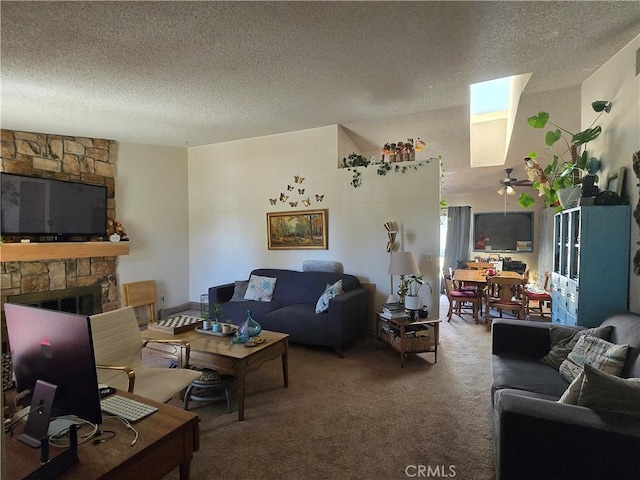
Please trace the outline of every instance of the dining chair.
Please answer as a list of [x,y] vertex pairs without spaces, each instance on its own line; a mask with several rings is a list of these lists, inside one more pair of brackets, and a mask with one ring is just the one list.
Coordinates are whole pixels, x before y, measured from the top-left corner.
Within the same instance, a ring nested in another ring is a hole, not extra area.
[[139,325],[145,325],[149,323],[155,323],[156,319],[156,314],[155,307],[157,300],[157,283],[153,280],[132,282],[123,284],[124,305],[134,307],[134,311]]
[[[552,302],[552,298],[549,286],[549,280],[552,274],[548,271],[544,273],[545,278],[542,292],[538,291],[531,291],[525,288],[524,293],[526,309],[525,315],[528,319],[531,311],[539,312],[542,317],[544,317],[545,304],[551,311]],[[535,302],[532,306],[531,302]]]
[[453,281],[454,290],[458,290],[467,292],[471,292],[478,293],[478,285],[462,281],[456,280],[456,272],[459,270],[453,270],[449,273],[451,273],[451,277]]
[[448,321],[450,322],[454,311],[459,316],[465,313],[464,310],[468,310],[470,309],[476,324],[478,323],[478,313],[480,302],[480,298],[475,291],[465,291],[455,289],[452,279],[445,275],[443,279],[445,286],[445,290],[449,303],[449,307],[447,315]]
[[[163,403],[180,393],[202,376],[202,372],[185,368],[156,368],[146,366],[142,361],[142,350],[150,341],[143,338],[133,308],[131,306],[91,316],[90,319],[98,382]],[[188,367],[190,347],[188,342],[176,340],[153,340],[153,342],[160,342],[174,345],[180,367]]]
[[503,310],[511,311],[518,319],[525,320],[526,300],[524,297],[524,288],[527,280],[523,277],[519,278],[494,276],[487,279],[487,285],[484,295],[485,321],[486,326],[489,330],[491,326],[491,310],[497,310],[501,319],[503,315]]
[[468,269],[481,270],[489,268],[493,268],[493,264],[488,262],[469,262],[468,261],[467,266]]

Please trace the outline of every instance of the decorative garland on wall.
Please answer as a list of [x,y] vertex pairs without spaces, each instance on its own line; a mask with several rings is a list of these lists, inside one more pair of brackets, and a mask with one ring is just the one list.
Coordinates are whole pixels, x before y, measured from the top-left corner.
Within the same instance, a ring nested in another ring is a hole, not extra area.
[[340,168],[344,168],[353,173],[350,184],[355,188],[361,187],[362,181],[362,172],[359,168],[366,168],[372,165],[377,165],[376,173],[381,176],[385,176],[390,172],[399,173],[404,174],[411,171],[415,171],[435,160],[441,161],[441,157],[432,157],[417,163],[409,164],[404,162],[414,162],[416,152],[421,151],[425,144],[419,137],[414,148],[414,140],[410,138],[405,142],[387,143],[381,148],[382,156],[379,162],[373,154],[369,159],[354,152],[343,158],[342,164]]

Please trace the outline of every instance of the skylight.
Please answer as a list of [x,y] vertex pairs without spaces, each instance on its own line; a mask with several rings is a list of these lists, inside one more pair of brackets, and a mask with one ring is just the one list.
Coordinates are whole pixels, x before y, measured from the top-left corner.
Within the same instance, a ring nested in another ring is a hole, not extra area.
[[493,166],[504,165],[521,94],[532,74],[524,74],[501,78],[470,85],[470,167]]
[[507,110],[509,94],[511,89],[512,77],[506,77],[470,85],[470,112],[472,116],[474,115],[493,112],[503,111]]

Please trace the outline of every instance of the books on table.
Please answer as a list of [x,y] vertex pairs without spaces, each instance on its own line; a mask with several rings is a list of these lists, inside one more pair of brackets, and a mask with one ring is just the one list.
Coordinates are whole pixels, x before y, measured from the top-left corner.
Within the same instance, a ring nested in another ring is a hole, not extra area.
[[392,303],[387,303],[383,304],[383,310],[380,316],[387,319],[394,318],[399,318],[406,317],[405,308],[404,304],[399,302]]
[[400,312],[389,312],[382,310],[384,311],[380,313],[380,317],[384,319],[393,319],[404,318],[408,318],[408,316],[404,311]]

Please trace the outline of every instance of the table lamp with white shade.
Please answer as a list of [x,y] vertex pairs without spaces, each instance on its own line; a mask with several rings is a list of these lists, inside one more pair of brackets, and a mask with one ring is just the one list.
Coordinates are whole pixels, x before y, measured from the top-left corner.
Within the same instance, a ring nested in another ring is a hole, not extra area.
[[414,256],[412,252],[392,252],[390,256],[390,261],[388,273],[391,275],[400,275],[400,285],[397,293],[400,298],[400,302],[404,304],[404,298],[407,292],[407,286],[404,277],[407,275],[418,275],[420,274],[418,266]]

